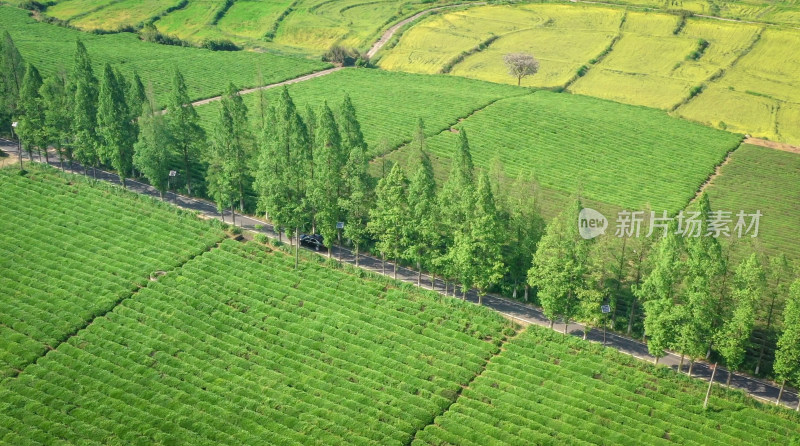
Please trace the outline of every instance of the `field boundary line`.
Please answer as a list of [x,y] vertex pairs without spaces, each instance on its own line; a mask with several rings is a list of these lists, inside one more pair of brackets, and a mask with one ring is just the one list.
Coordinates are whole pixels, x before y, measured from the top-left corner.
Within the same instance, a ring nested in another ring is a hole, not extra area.
[[744,142],[739,142],[741,143],[731,150],[727,152],[724,158],[720,163],[716,165],[714,171],[708,176],[706,180],[699,188],[695,195],[684,208],[692,204],[705,192],[707,188],[711,186],[716,178],[720,176],[722,168],[729,163],[733,153],[739,149]]
[[[135,289],[113,302],[109,309],[91,317],[73,331],[65,334],[62,338],[56,341],[54,347],[46,344],[44,353],[38,356],[33,360],[22,365],[20,369],[15,369],[13,374],[3,379],[0,383],[17,378],[24,373],[27,368],[37,363],[41,359],[47,356],[50,351],[56,351],[62,345],[90,326],[96,320],[106,316],[117,308],[126,301],[133,298],[142,290],[159,281],[161,277],[178,271],[189,262],[198,257],[203,255],[220,246],[229,237],[225,237],[212,245],[207,247],[202,251],[190,257],[185,261],[168,270],[162,275],[158,275],[154,281],[151,277],[145,286],[135,285]],[[72,172],[73,176],[79,174]],[[40,160],[39,163],[44,164]]]
[[464,390],[469,388],[475,380],[482,376],[482,375],[486,370],[490,362],[499,356],[504,352],[504,347],[507,343],[512,341],[520,335],[526,328],[522,327],[514,331],[516,332],[511,336],[506,337],[498,347],[498,351],[487,358],[483,363],[480,371],[473,375],[466,384],[461,385],[457,392],[456,397],[439,413],[434,415],[430,422],[415,431],[408,441],[403,445],[410,446],[416,438],[417,434],[432,425],[436,425],[436,418],[443,416],[448,412],[453,405],[457,403],[462,395]]
[[565,83],[563,87],[564,90],[569,92],[569,87],[571,86],[595,67],[597,67],[613,50],[618,41],[623,37],[623,28],[627,20],[627,9],[623,11],[623,12],[618,29],[617,35],[610,41],[608,46],[596,57],[594,58],[595,62],[591,64],[591,60],[581,66],[586,68],[586,71],[582,74],[575,73],[572,78]]
[[[493,294],[483,296],[483,306],[510,318],[549,328],[550,322],[539,308],[532,305]],[[780,385],[769,381],[742,373],[734,373],[731,386],[749,396],[767,401],[774,405]],[[606,341],[603,345],[647,362],[654,362],[646,343],[609,330],[606,334]],[[387,261],[385,274],[382,270],[380,259],[361,253],[359,268],[378,273],[390,278],[396,274],[395,280],[416,285],[417,271]],[[219,214],[214,203],[169,192],[165,196],[165,201],[208,217],[225,221],[225,217],[231,215],[228,209]],[[252,233],[260,233],[277,240],[280,235],[276,233],[272,224],[260,218],[239,214],[236,225]],[[783,407],[794,410],[800,402],[800,391],[787,387],[780,402]],[[158,192],[149,185],[133,180],[127,180],[128,191],[158,198]],[[356,261],[353,253],[347,248],[333,246],[331,258],[339,258],[341,262],[353,265]],[[692,378],[706,380],[711,374],[711,366],[702,360],[695,362]],[[665,350],[665,356],[659,359],[659,364],[677,371],[680,356]],[[584,325],[570,320],[567,334],[583,337]],[[119,185],[118,175],[97,169],[99,179]],[[603,342],[603,331],[599,329],[589,329],[587,340],[594,342]],[[434,291],[447,297],[460,298],[443,291],[445,283],[440,279],[434,279]],[[12,154],[17,154],[16,144],[9,142],[5,145],[0,144],[0,149]],[[478,298],[476,290],[471,289],[463,299],[477,304]],[[564,321],[554,321],[552,329],[561,333],[566,327]],[[430,289],[431,277],[427,274],[422,274],[422,288]],[[721,382],[730,372],[720,365],[716,370]],[[77,174],[81,165],[75,162],[71,171]],[[50,159],[50,166],[57,169],[58,159]],[[320,252],[316,254],[328,257],[325,253]],[[312,249],[302,248],[313,253]]]
[[671,107],[668,111],[670,113],[675,112],[680,108],[686,106],[696,98],[702,95],[710,84],[716,82],[721,79],[732,69],[738,64],[740,60],[750,53],[759,42],[766,27],[763,26],[758,29],[749,45],[740,52],[731,62],[728,66],[717,71],[699,84],[700,91],[692,95],[691,90],[688,96]]

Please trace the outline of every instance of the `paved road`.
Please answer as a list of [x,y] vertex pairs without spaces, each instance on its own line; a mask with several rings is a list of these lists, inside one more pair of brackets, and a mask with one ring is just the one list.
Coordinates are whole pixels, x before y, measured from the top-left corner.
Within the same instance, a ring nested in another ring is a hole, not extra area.
[[[494,295],[488,295],[483,298],[482,304],[523,325],[533,324],[548,327],[550,322],[537,307]],[[780,388],[773,383],[752,377],[734,374],[731,383],[732,387],[744,390],[752,396],[766,402],[775,402]],[[165,200],[183,208],[196,211],[207,217],[222,219],[229,223],[233,222],[230,210],[221,215],[214,204],[205,200],[192,198],[170,192],[165,195]],[[646,345],[640,341],[607,331],[604,344],[642,360],[653,362],[654,358],[648,352]],[[236,224],[244,229],[265,234],[270,237],[277,239],[278,235],[270,223],[262,219],[236,214]],[[386,275],[405,282],[416,284],[419,276],[418,272],[402,267],[395,268],[394,263],[387,261],[385,267]],[[158,197],[158,191],[146,184],[130,179],[125,181],[129,190],[142,194]],[[359,258],[359,267],[378,273],[383,271],[380,259],[362,254]],[[698,361],[693,368],[693,377],[709,381],[711,374],[711,365]],[[330,254],[335,258],[341,258],[343,262],[355,264],[355,257],[349,249],[335,247]],[[798,395],[796,391],[787,389],[782,396],[782,403],[793,409],[798,407]],[[679,354],[670,353],[658,362],[677,371],[680,360]],[[118,175],[98,169],[98,179],[118,184]],[[0,139],[0,149],[10,154],[16,154],[16,143]],[[591,330],[587,339],[601,344],[604,340],[603,330]],[[573,322],[568,325],[568,333],[574,336],[583,336],[583,326]],[[719,366],[714,382],[724,383],[727,379],[728,371]],[[476,290],[470,290],[465,299],[475,303],[479,302]],[[422,288],[431,289],[431,280],[428,275],[422,274]],[[444,283],[438,279],[434,281],[434,288],[437,292],[444,293]],[[565,325],[561,323],[555,323],[552,329],[563,333]],[[75,163],[73,169],[74,173],[83,174],[83,168]],[[53,155],[50,159],[50,165],[57,168],[59,163]],[[688,372],[688,360],[684,365],[683,372]],[[286,234],[282,234],[283,241],[287,240]],[[451,284],[449,294],[453,293]],[[24,162],[30,161],[25,157]]]

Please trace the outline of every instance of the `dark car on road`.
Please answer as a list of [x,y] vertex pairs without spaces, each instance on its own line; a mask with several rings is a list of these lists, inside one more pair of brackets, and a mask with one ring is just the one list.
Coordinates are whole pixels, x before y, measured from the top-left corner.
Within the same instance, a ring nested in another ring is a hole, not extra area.
[[322,236],[318,234],[308,235],[303,233],[300,237],[300,242],[301,246],[305,246],[315,250],[315,251],[326,250]]

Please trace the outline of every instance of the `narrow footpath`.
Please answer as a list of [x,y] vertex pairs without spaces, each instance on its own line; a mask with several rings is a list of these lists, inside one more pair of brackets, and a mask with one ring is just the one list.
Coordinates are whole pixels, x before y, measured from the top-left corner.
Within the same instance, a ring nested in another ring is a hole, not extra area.
[[[548,327],[550,323],[539,308],[496,295],[488,295],[483,298],[483,305],[522,325],[533,324]],[[645,343],[614,333],[593,329],[588,336],[589,340],[600,343],[637,358],[652,363],[655,359],[649,354]],[[774,404],[779,393],[779,385],[765,380],[733,373],[731,387],[744,391],[755,398],[765,402]],[[221,215],[217,210],[216,205],[208,201],[168,192],[165,196],[166,201],[182,208],[195,211],[206,217],[220,219],[232,224],[232,215],[228,209]],[[251,216],[235,214],[236,225],[246,230],[264,234],[277,240],[279,236],[270,222]],[[385,275],[407,283],[417,284],[418,272],[386,261]],[[128,178],[125,183],[130,191],[158,198],[160,193],[149,185]],[[359,257],[359,267],[379,274],[383,273],[380,259],[362,254]],[[691,376],[708,382],[712,372],[712,366],[704,362],[695,362]],[[800,402],[797,391],[787,388],[781,398],[781,404],[794,410]],[[346,248],[334,247],[330,256],[350,264],[355,264],[355,255]],[[669,353],[658,362],[676,371],[680,362],[680,355]],[[17,156],[17,143],[0,138],[0,149],[10,155]],[[119,184],[117,174],[97,169],[98,180]],[[571,321],[567,327],[570,335],[583,337],[584,326]],[[719,366],[714,381],[723,386],[730,372]],[[431,289],[431,277],[422,273],[421,287]],[[476,290],[470,290],[465,299],[477,304],[478,296]],[[437,279],[434,283],[434,290],[444,295],[444,282]],[[72,173],[84,175],[83,167],[74,163]],[[564,332],[565,324],[556,322],[553,327],[555,331]],[[51,157],[49,165],[58,169],[60,165],[55,157]],[[688,370],[688,360],[682,369],[685,374]],[[27,155],[23,153],[23,162],[28,163]],[[35,156],[34,161],[44,162]],[[285,232],[281,238],[288,240]]]

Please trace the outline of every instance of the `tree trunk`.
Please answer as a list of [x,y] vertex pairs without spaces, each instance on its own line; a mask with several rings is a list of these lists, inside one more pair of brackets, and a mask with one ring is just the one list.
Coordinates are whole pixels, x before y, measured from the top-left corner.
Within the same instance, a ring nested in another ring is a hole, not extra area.
[[690,360],[690,364],[688,372],[688,376],[691,377],[692,375],[694,362],[693,358],[691,359]]
[[358,267],[359,265],[359,247],[358,243],[355,243],[354,246],[355,266]]
[[636,300],[638,300],[634,297],[631,302],[631,308],[629,316],[629,320],[627,330],[627,335],[630,336],[632,332],[633,320],[634,320],[635,312]]
[[397,255],[394,260],[395,262],[393,269],[393,277],[396,281],[397,277],[398,261]]
[[654,358],[654,364],[656,364],[657,366],[659,359],[659,358],[660,357],[656,356]]
[[[758,375],[760,370],[760,366],[764,356],[767,340],[767,336],[770,330],[773,313],[776,294],[773,294],[771,302],[769,309],[767,323],[763,338],[761,344],[759,355],[755,369],[754,374]],[[776,286],[780,284],[778,283]]]
[[296,270],[299,266],[299,227],[296,226],[295,231],[295,268]]
[[782,395],[785,387],[786,381],[787,380],[783,380],[783,381],[780,388],[778,396],[776,400],[776,405],[779,405],[781,400]]
[[551,319],[549,324],[549,328],[552,330],[554,327],[554,320]]
[[125,175],[121,173],[119,173],[119,177],[121,185],[124,188],[122,189],[126,189]]
[[563,335],[567,336],[569,321],[566,317],[564,321],[564,326]]
[[192,197],[191,186],[190,164],[188,156],[188,150],[184,150],[183,156],[184,160],[184,164],[186,179],[187,195]]
[[431,273],[430,272],[429,278],[430,276],[431,288],[431,289],[435,291],[435,274]]
[[588,332],[588,328],[585,324],[584,326],[583,335],[583,340],[587,340]]
[[482,304],[482,299],[483,295],[482,291],[479,290],[478,293],[478,305],[481,306]]
[[417,261],[418,276],[417,277],[417,286],[421,288],[422,273],[421,269],[421,265],[419,261]]
[[386,274],[385,267],[385,255],[382,251],[381,256],[381,260],[382,274],[384,275]]
[[163,191],[159,190],[160,199],[163,201],[164,199],[164,195]]
[[729,387],[730,389],[730,384],[732,379],[733,373],[730,369],[728,372],[728,376],[726,382],[726,387]]
[[232,219],[232,223],[235,227],[236,224],[235,219],[235,209],[233,203],[231,205]]
[[678,369],[678,372],[681,374],[684,361],[685,355],[683,354],[681,354],[680,361]]
[[512,296],[513,299],[517,299],[517,292],[518,284],[516,278],[514,281]]
[[49,165],[49,154],[46,147],[45,147],[44,151],[45,157],[45,164],[48,165]]
[[529,301],[529,292],[530,286],[526,283],[524,286],[524,301],[527,302]]

